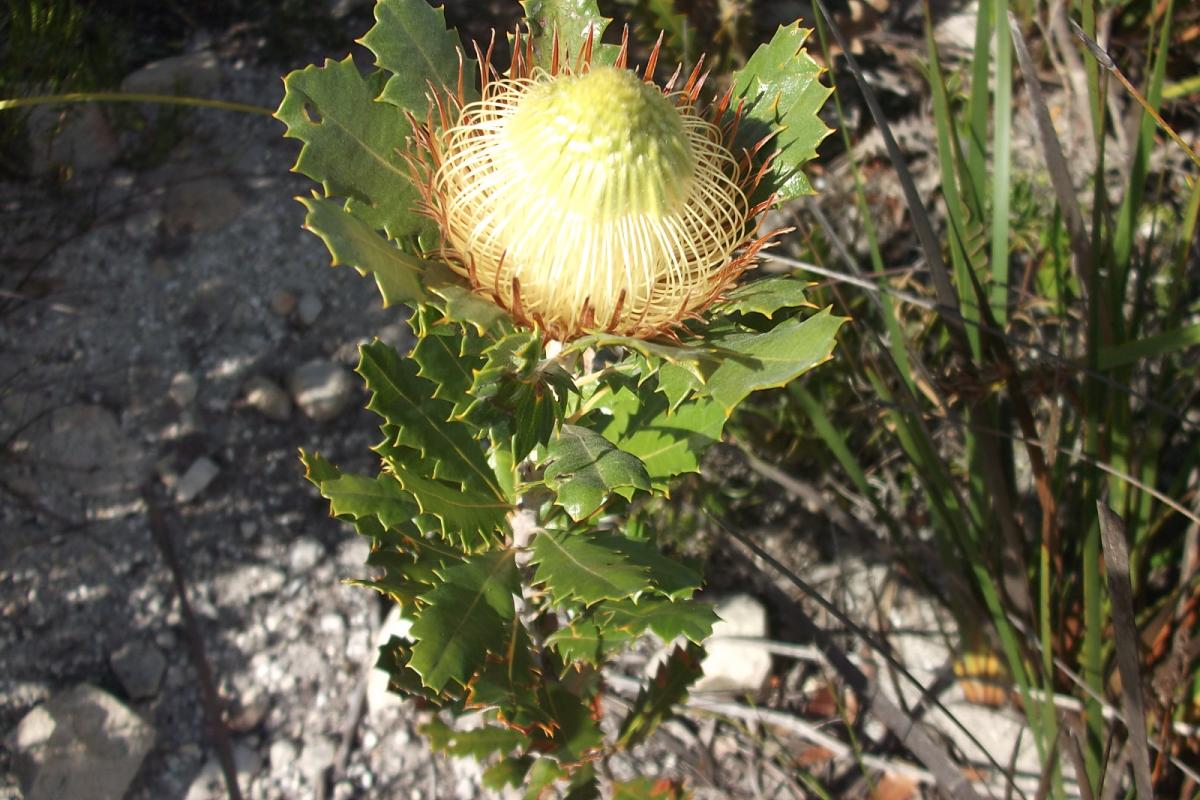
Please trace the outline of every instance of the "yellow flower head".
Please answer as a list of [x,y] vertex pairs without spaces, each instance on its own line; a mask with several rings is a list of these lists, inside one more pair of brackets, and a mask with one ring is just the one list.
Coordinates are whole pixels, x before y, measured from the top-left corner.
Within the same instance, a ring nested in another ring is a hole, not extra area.
[[534,66],[531,41],[516,35],[512,66],[503,78],[490,65],[490,54],[480,58],[482,100],[464,104],[460,78],[458,91],[434,94],[438,125],[432,110],[426,123],[414,122],[416,149],[409,159],[423,196],[422,210],[438,222],[443,239],[442,256],[475,287],[523,322],[538,326],[550,337],[567,341],[593,329],[642,338],[667,333],[720,298],[774,234],[755,238],[756,218],[774,199],[750,207],[749,199],[767,165],[752,166],[753,151],[736,158],[730,147],[740,114],[728,114],[729,93],[702,115],[697,101],[704,78],[699,64],[679,92],[672,90],[679,73],[663,89],[650,82],[661,44],[655,46],[642,77],[626,67],[627,38],[614,66],[591,66],[592,40],[587,40],[574,67],[561,59],[556,36],[549,70]]

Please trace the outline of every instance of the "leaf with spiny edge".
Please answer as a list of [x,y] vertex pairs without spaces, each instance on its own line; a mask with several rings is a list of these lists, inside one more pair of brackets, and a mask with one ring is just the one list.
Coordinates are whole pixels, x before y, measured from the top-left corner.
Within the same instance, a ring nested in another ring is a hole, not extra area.
[[450,403],[450,419],[458,414],[458,405],[466,399],[474,379],[474,373],[482,363],[480,356],[471,350],[482,349],[484,342],[477,337],[472,337],[457,325],[442,324],[429,326],[419,338],[410,356],[418,365],[418,375],[434,384],[433,398]]
[[[305,478],[320,491],[323,484],[340,478],[344,475],[339,469],[317,453],[313,453],[300,449],[300,458],[305,468]],[[382,541],[388,537],[389,532],[374,515],[358,517],[348,514],[339,515],[331,509],[331,515],[354,526],[358,534],[366,536],[376,541]],[[323,491],[322,496],[329,499]]]
[[650,490],[650,479],[645,467],[637,458],[618,449],[597,432],[579,426],[563,424],[546,449],[543,478],[547,487],[556,493],[555,503],[563,508],[576,521],[582,520],[598,510],[612,493],[630,489]]
[[805,51],[804,44],[811,31],[794,23],[778,28],[770,42],[759,47],[741,70],[734,73],[730,113],[744,100],[744,115],[739,125],[735,152],[753,148],[764,136],[775,134],[758,157],[762,159],[774,154],[774,158],[754,200],[762,199],[774,193],[778,202],[815,193],[800,166],[816,157],[818,144],[832,132],[820,118],[819,111],[833,90],[820,82],[824,69]]
[[379,234],[373,227],[345,209],[341,203],[317,197],[297,197],[307,212],[303,227],[321,238],[332,258],[331,266],[348,265],[363,275],[371,274],[376,281],[385,307],[401,304],[414,306],[434,300],[422,284],[423,274],[432,263],[407,254]]
[[516,750],[524,751],[530,743],[529,737],[520,731],[488,723],[481,727],[463,731],[453,729],[438,717],[434,715],[420,731],[429,738],[431,750],[458,757],[469,756],[481,761],[498,752],[506,756]]
[[503,496],[481,491],[474,487],[464,487],[427,477],[405,462],[388,460],[388,468],[404,488],[414,497],[424,519],[435,520],[447,540],[459,543],[463,548],[473,549],[495,543],[498,533],[506,528],[507,515],[513,506]]
[[576,339],[564,347],[564,352],[582,351],[590,348],[613,347],[622,347],[640,354],[645,358],[675,364],[689,371],[703,384],[721,365],[727,355],[705,343],[697,344],[670,344],[605,333],[594,333]]
[[420,675],[424,685],[439,692],[451,681],[465,687],[474,673],[484,665],[488,653],[504,655],[515,616],[513,594],[520,594],[520,581],[512,549],[499,549],[467,557],[465,561],[440,571],[443,582],[421,597],[426,604],[412,627],[410,635],[415,642],[409,666]]
[[680,636],[700,645],[711,633],[712,627],[718,618],[711,604],[692,601],[674,601],[651,598],[644,598],[637,602],[630,600],[604,601],[594,609],[593,615],[602,637],[618,632],[635,636],[649,629],[665,641],[671,641]]
[[374,516],[385,527],[389,528],[410,522],[418,511],[417,504],[392,475],[382,474],[374,478],[356,475],[345,475],[321,482],[321,492],[329,500],[333,513],[339,517],[348,516],[358,519],[363,517]]
[[646,588],[650,580],[648,566],[633,561],[619,546],[620,535],[601,531],[563,532],[541,531],[534,538],[530,563],[535,565],[534,582],[545,586],[553,601],[560,604],[572,600],[590,604],[606,599],[622,599],[633,596]]
[[553,37],[557,30],[560,47],[560,57],[573,66],[591,31],[593,41],[593,52],[592,63],[596,65],[611,64],[615,61],[619,50],[616,46],[602,44],[601,39],[611,20],[600,13],[595,0],[521,0],[527,24],[533,37],[535,63],[548,69],[551,62]]
[[423,0],[377,0],[374,10],[376,24],[357,42],[376,55],[376,66],[393,73],[377,98],[423,117],[429,106],[429,84],[439,89],[457,90],[460,63],[463,63],[463,88],[468,102],[476,98],[474,79],[476,68],[474,60],[464,58],[459,49],[459,39],[455,32],[447,29],[443,8],[434,8]]
[[701,663],[704,651],[702,647],[693,643],[679,644],[658,668],[648,686],[641,689],[630,710],[622,722],[618,735],[618,747],[629,748],[644,742],[662,722],[671,716],[673,707],[686,701],[689,687],[703,674]]
[[423,685],[419,674],[411,668],[412,648],[410,642],[392,635],[389,641],[380,647],[375,667],[386,673],[389,679],[388,690],[404,697],[420,697],[436,706],[458,699],[459,695],[452,689],[442,692],[436,692]]
[[636,634],[622,629],[613,629],[602,631],[595,619],[594,613],[587,613],[571,621],[569,625],[554,632],[546,640],[546,645],[555,649],[567,664],[581,661],[599,667],[609,655],[622,649],[636,638]]
[[481,781],[482,786],[498,793],[507,786],[520,787],[534,762],[533,756],[521,756],[502,759],[483,770]]
[[603,736],[593,716],[593,712],[589,703],[561,685],[547,682],[542,693],[543,706],[547,718],[554,721],[554,729],[546,751],[563,761],[570,762],[582,760],[602,744]]
[[771,320],[777,312],[803,307],[816,308],[813,304],[806,299],[805,292],[811,283],[785,276],[777,276],[745,283],[730,291],[723,301],[713,307],[713,314],[737,313],[742,314],[760,314]]
[[828,307],[805,319],[793,317],[784,321],[766,333],[738,332],[723,336],[718,341],[720,347],[737,353],[744,358],[726,360],[707,382],[705,391],[722,406],[727,416],[753,391],[783,386],[800,375],[830,358],[838,330],[847,319],[833,316]]
[[671,479],[680,474],[699,471],[701,454],[710,446],[720,440],[726,417],[719,403],[709,397],[699,396],[672,409],[670,400],[665,394],[653,391],[656,387],[637,386],[633,378],[617,375],[610,380],[611,393],[597,404],[596,409],[606,413],[597,416],[595,424],[602,435],[622,450],[635,456],[644,464],[654,490],[667,494]]
[[676,782],[665,778],[655,780],[651,778],[640,777],[626,781],[614,781],[611,786],[611,800],[688,800],[693,797],[692,793]]
[[418,365],[410,359],[401,359],[395,351],[383,343],[377,341],[360,348],[360,362],[357,368],[372,395],[367,408],[385,419],[396,435],[387,445],[413,448],[432,469],[421,468],[421,475],[459,483],[465,490],[503,500],[504,496],[488,463],[482,445],[475,440],[466,426],[449,421],[453,406],[447,401],[433,398],[437,385],[418,376]]
[[471,289],[460,276],[453,272],[447,265],[439,263],[425,273],[424,284],[429,291],[442,299],[440,306],[447,319],[474,327],[480,336],[489,335],[499,337],[514,330],[514,323],[510,315],[490,298]]
[[328,60],[322,68],[314,65],[289,73],[285,78],[285,96],[274,116],[287,126],[286,137],[298,139],[304,143],[293,169],[320,183],[327,196],[347,197],[346,210],[371,227],[384,230],[391,239],[421,236],[434,228],[432,221],[412,210],[418,196],[402,156],[397,150],[412,130],[400,107],[375,101],[378,79],[362,76],[350,56],[339,62]]

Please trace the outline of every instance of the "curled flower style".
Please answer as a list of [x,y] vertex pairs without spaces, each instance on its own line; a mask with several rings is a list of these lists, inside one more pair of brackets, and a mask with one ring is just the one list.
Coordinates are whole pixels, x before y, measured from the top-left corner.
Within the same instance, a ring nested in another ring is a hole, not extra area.
[[435,91],[427,120],[412,120],[415,133],[408,160],[422,198],[420,210],[438,223],[443,241],[439,254],[477,290],[510,312],[521,323],[538,326],[549,337],[566,341],[596,330],[642,338],[668,334],[718,300],[781,230],[757,237],[757,219],[774,201],[774,196],[752,206],[750,200],[769,164],[754,162],[766,139],[736,156],[733,147],[742,108],[730,109],[732,90],[701,112],[698,99],[706,76],[700,62],[677,91],[680,69],[662,89],[651,81],[661,48],[661,36],[641,74],[627,67],[628,31],[613,66],[593,65],[590,35],[571,65],[554,36],[549,70],[534,65],[532,39],[516,33],[511,66],[503,77],[491,65],[492,48],[479,56],[481,100],[465,102],[461,67],[457,90]]

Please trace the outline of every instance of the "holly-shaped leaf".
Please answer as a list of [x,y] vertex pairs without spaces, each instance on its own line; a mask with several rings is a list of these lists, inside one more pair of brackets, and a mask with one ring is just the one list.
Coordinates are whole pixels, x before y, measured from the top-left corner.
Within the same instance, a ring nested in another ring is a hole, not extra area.
[[673,410],[667,396],[647,386],[637,387],[632,380],[619,377],[612,382],[612,393],[597,403],[597,410],[605,413],[597,416],[596,426],[604,436],[622,450],[635,456],[644,464],[654,490],[667,494],[671,479],[680,474],[699,471],[700,455],[710,446],[720,440],[726,417],[721,405],[710,397],[700,396],[683,403]]
[[714,308],[714,313],[719,314],[725,313],[760,314],[772,320],[777,311],[814,306],[806,300],[805,290],[809,283],[791,277],[778,276],[752,281],[741,285],[729,292],[725,299]]
[[597,511],[611,493],[625,489],[650,490],[650,479],[645,467],[637,458],[618,449],[597,432],[575,425],[563,425],[548,445],[543,477],[547,486],[557,494],[556,501],[577,522]]
[[420,475],[460,483],[464,489],[488,495],[495,500],[505,501],[504,495],[488,463],[482,445],[474,440],[467,426],[449,421],[453,406],[447,401],[435,398],[436,385],[418,375],[418,366],[413,360],[400,358],[395,350],[377,341],[360,349],[360,362],[357,370],[363,377],[372,396],[367,408],[385,419],[394,430],[393,439],[385,444],[415,449],[422,457]]
[[416,516],[418,509],[416,503],[393,476],[385,474],[372,478],[356,475],[344,475],[321,483],[320,488],[322,495],[329,499],[332,513],[338,516],[350,516],[356,519],[371,516],[376,517],[384,527],[395,527],[409,522]]
[[638,635],[648,629],[667,642],[681,636],[699,645],[708,637],[718,617],[710,604],[691,601],[674,602],[667,600],[644,598],[637,602],[630,600],[603,602],[595,608],[594,616],[603,638],[619,630],[625,634]]
[[618,744],[624,748],[632,747],[645,741],[662,722],[671,716],[673,707],[686,701],[689,687],[702,675],[701,661],[703,656],[703,648],[695,644],[689,643],[678,645],[658,668],[649,685],[641,689],[631,709],[623,720],[618,736]]
[[465,561],[441,571],[442,583],[421,597],[427,604],[412,627],[410,635],[415,642],[409,666],[420,675],[424,686],[440,692],[451,680],[465,687],[474,672],[483,666],[489,653],[502,655],[515,619],[513,595],[520,593],[519,577],[514,558],[515,550],[503,549],[468,557]]
[[691,792],[687,791],[683,786],[669,779],[656,779],[641,777],[626,781],[614,781],[611,788],[611,800],[687,800],[693,796]]
[[418,236],[431,230],[432,222],[412,210],[418,195],[399,150],[412,130],[400,107],[374,101],[379,88],[361,75],[350,56],[338,63],[328,59],[323,67],[310,66],[285,76],[285,96],[275,116],[288,127],[284,136],[305,142],[293,168],[320,183],[327,196],[347,197],[346,209],[371,227],[384,230],[391,239]]
[[601,39],[611,20],[600,13],[595,0],[522,0],[526,21],[533,37],[536,63],[547,68],[551,61],[551,50],[554,33],[558,33],[561,57],[576,58],[590,34],[593,38],[593,64],[610,64],[616,59],[618,47],[601,44]]
[[514,750],[527,748],[530,740],[527,735],[511,728],[501,727],[494,724],[486,724],[481,727],[463,731],[453,729],[435,715],[420,731],[429,738],[431,749],[454,756],[469,756],[481,761],[497,752],[507,755]]
[[466,548],[474,548],[492,543],[496,532],[504,529],[511,506],[503,497],[471,487],[464,487],[424,476],[415,468],[407,463],[388,458],[388,465],[391,472],[408,493],[412,495],[425,518],[434,520],[446,538]]
[[464,64],[464,92],[469,100],[475,99],[474,83],[475,61],[462,58],[457,35],[446,27],[443,8],[433,8],[424,0],[378,0],[374,10],[376,23],[358,42],[376,54],[376,65],[392,73],[378,98],[422,116],[427,109],[429,85],[442,89],[457,89],[460,62]]
[[326,199],[301,197],[296,199],[308,210],[303,227],[321,238],[330,253],[333,266],[348,265],[364,275],[370,273],[375,278],[386,308],[398,304],[413,306],[429,301],[431,297],[422,284],[422,274],[431,263],[405,253],[377,233],[375,229],[347,211],[341,203]]
[[545,586],[554,602],[561,603],[571,600],[589,604],[605,599],[622,599],[631,597],[649,586],[649,571],[646,565],[633,562],[620,546],[623,538],[618,534],[596,531],[572,532],[558,532],[542,531],[534,538],[531,561],[536,567],[534,581]]
[[732,110],[744,100],[744,116],[739,126],[737,147],[750,149],[764,137],[774,132],[775,136],[760,155],[764,158],[774,153],[774,159],[759,189],[762,197],[775,193],[779,202],[815,192],[800,167],[815,157],[818,144],[832,132],[817,115],[832,90],[819,82],[822,69],[803,47],[811,31],[795,23],[779,28],[769,43],[758,48],[742,69],[734,74]]
[[739,332],[720,337],[715,344],[743,358],[727,358],[707,382],[706,390],[722,407],[728,416],[749,393],[762,389],[782,386],[831,357],[837,331],[846,318],[834,317],[828,308],[805,319],[789,318],[766,333]]

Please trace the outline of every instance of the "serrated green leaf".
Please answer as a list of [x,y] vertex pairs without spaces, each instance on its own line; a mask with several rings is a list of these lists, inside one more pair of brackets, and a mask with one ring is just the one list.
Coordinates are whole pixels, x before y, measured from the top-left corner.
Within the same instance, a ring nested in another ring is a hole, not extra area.
[[823,70],[802,46],[811,32],[795,23],[779,27],[770,42],[758,48],[742,69],[734,73],[733,108],[741,98],[745,104],[736,145],[737,149],[751,148],[766,135],[775,132],[775,136],[761,154],[761,158],[776,154],[759,190],[762,197],[775,193],[779,202],[814,193],[801,165],[815,157],[818,144],[832,132],[817,115],[832,90],[819,81]]
[[557,781],[567,775],[567,769],[551,758],[539,757],[534,762],[527,774],[526,790],[524,796],[525,800],[540,800],[542,793]]
[[506,758],[486,768],[483,772],[481,782],[485,788],[498,792],[509,786],[520,787],[535,760],[529,756],[519,756],[521,757]]
[[567,663],[582,661],[595,665],[602,661],[602,642],[599,627],[590,619],[573,620],[569,625],[554,632],[546,640],[546,645],[555,649]]
[[389,468],[406,491],[412,495],[423,514],[437,520],[444,536],[466,548],[472,548],[494,541],[495,533],[505,527],[510,504],[502,497],[470,487],[464,487],[425,477],[405,463],[389,460]]
[[470,430],[464,425],[447,421],[453,412],[450,402],[434,398],[436,385],[420,377],[416,363],[409,359],[401,359],[389,346],[377,341],[360,349],[360,362],[357,370],[363,377],[372,396],[367,408],[381,416],[396,429],[396,435],[391,445],[411,448],[419,452],[429,467],[421,469],[421,475],[460,483],[466,489],[504,502],[504,494],[488,464],[482,446],[472,438]]
[[579,761],[601,745],[603,737],[600,728],[593,718],[591,706],[581,698],[557,684],[548,684],[543,695],[543,704],[547,718],[553,720],[555,724],[549,753],[564,761]]
[[507,312],[489,298],[471,290],[458,275],[443,264],[439,264],[437,269],[430,269],[425,275],[425,287],[443,299],[442,307],[447,319],[474,327],[480,336],[488,335],[501,336],[513,330],[513,321]]
[[[320,492],[322,484],[342,477],[341,471],[321,456],[301,450],[300,456],[306,472],[306,477]],[[347,514],[340,515],[331,510],[331,515],[353,525],[358,533],[380,542],[387,537],[388,531],[374,515],[361,517],[357,517]]]
[[374,11],[376,23],[358,42],[376,55],[376,65],[392,73],[378,99],[417,113],[426,112],[429,102],[427,96],[429,83],[438,88],[457,89],[460,63],[464,64],[464,94],[470,94],[468,101],[475,99],[473,78],[475,61],[468,59],[460,62],[459,40],[455,32],[447,30],[443,8],[434,8],[425,0],[377,0]]
[[641,777],[626,781],[614,781],[611,786],[611,800],[688,800],[693,794],[669,779],[655,779]]
[[612,492],[627,488],[650,490],[650,480],[645,467],[637,458],[616,448],[600,434],[577,425],[562,425],[556,437],[548,445],[543,476],[547,486],[557,494],[556,502],[576,521],[586,518],[599,509]]
[[533,540],[531,563],[536,565],[535,582],[544,585],[557,604],[574,599],[588,605],[604,599],[622,599],[633,596],[649,585],[649,569],[644,565],[632,562],[620,546],[623,537],[612,533],[596,531],[554,533],[543,530]]
[[344,209],[340,203],[327,199],[301,197],[296,199],[307,209],[304,227],[322,239],[332,258],[332,266],[349,265],[364,275],[371,273],[377,282],[385,308],[399,303],[412,306],[429,301],[430,297],[422,284],[422,274],[430,263],[406,254],[378,234],[375,229]]
[[420,676],[411,667],[412,649],[409,642],[394,636],[379,648],[379,655],[375,667],[387,673],[389,679],[388,690],[399,695],[421,697],[437,706],[448,700],[455,699],[455,693],[451,691],[439,693],[431,690],[422,684]]
[[506,549],[470,556],[462,563],[441,571],[442,583],[421,597],[427,604],[412,627],[410,635],[415,642],[409,664],[420,676],[424,685],[439,692],[451,681],[465,687],[474,672],[484,665],[488,653],[503,654],[515,616],[513,594],[520,594],[520,583],[512,549]]
[[679,474],[699,471],[700,455],[710,446],[720,440],[726,417],[719,403],[709,397],[701,396],[680,405],[673,412],[667,395],[632,385],[632,381],[619,379],[612,392],[596,408],[606,413],[596,423],[601,433],[623,451],[635,455],[644,465],[654,490],[666,493],[671,479]]
[[728,293],[727,298],[713,308],[715,313],[758,313],[772,320],[775,313],[784,309],[793,309],[813,305],[806,299],[805,292],[808,282],[785,276],[778,276],[745,283]]
[[459,757],[468,756],[482,761],[496,752],[506,755],[519,748],[524,749],[531,742],[527,735],[516,730],[488,724],[482,727],[464,731],[456,730],[447,725],[439,717],[435,716],[422,728],[422,733],[429,737],[431,749]]
[[655,389],[663,394],[669,400],[669,409],[674,410],[694,391],[700,389],[703,385],[693,373],[685,368],[676,364],[664,363],[651,368],[657,378]]
[[715,344],[750,359],[727,359],[708,381],[706,390],[723,408],[728,416],[749,393],[762,389],[782,386],[830,357],[837,333],[846,318],[834,317],[827,308],[805,319],[790,318],[766,333],[736,333],[720,338]]
[[599,779],[595,772],[595,766],[591,763],[586,763],[574,771],[568,784],[566,793],[563,800],[600,800],[601,796]]
[[418,195],[399,150],[411,130],[402,110],[390,104],[376,102],[374,86],[360,74],[351,56],[340,62],[327,60],[324,67],[310,66],[285,76],[285,96],[275,116],[287,126],[285,136],[305,142],[293,168],[320,183],[328,196],[348,197],[347,210],[375,229],[383,229],[391,239],[420,235],[433,227],[431,221],[412,210]]
[[698,644],[708,637],[718,617],[710,604],[691,601],[675,602],[668,600],[644,598],[637,603],[631,600],[615,601],[606,601],[595,608],[594,617],[603,637],[616,630],[636,636],[649,629],[665,641],[670,641],[680,636]]
[[584,45],[590,30],[593,37],[593,64],[610,64],[614,62],[619,49],[614,46],[601,44],[601,39],[611,20],[600,13],[595,0],[522,0],[526,20],[534,39],[535,63],[545,68],[549,67],[551,60],[553,34],[558,31],[562,56],[574,58]]
[[695,644],[689,643],[675,647],[664,663],[659,666],[649,685],[641,689],[630,710],[622,722],[618,737],[618,745],[624,748],[633,747],[645,741],[664,720],[671,716],[673,707],[686,701],[689,687],[704,673],[701,667],[703,648]]
[[418,364],[418,375],[435,385],[433,397],[451,404],[451,417],[454,417],[454,406],[468,397],[469,390],[474,380],[474,372],[482,364],[482,359],[469,352],[464,352],[464,333],[457,325],[441,325],[428,330],[420,337],[411,354],[412,360]]
[[334,515],[358,518],[373,516],[385,527],[393,527],[411,521],[418,511],[417,505],[394,477],[385,474],[374,478],[355,475],[344,475],[321,483],[321,492],[329,501]]

